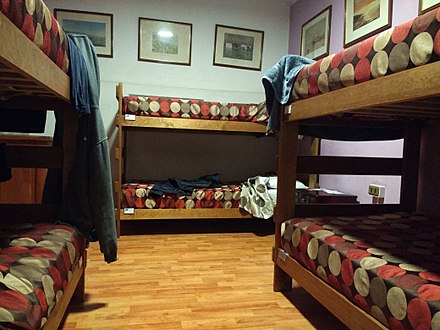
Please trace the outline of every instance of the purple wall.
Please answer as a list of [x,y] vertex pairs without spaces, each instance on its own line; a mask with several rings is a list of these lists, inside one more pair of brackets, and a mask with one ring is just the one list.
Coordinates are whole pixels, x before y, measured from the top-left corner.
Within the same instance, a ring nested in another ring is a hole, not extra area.
[[[331,4],[332,8],[331,31],[330,40],[330,45],[329,50],[330,54],[337,52],[343,48],[344,22],[345,1],[341,0],[322,0],[318,1],[303,0],[299,0],[291,6],[290,13],[289,50],[290,54],[300,54],[301,32],[302,25]],[[408,21],[418,15],[418,6],[419,0],[394,0],[392,14],[392,26]]]
[[[332,7],[331,30],[329,51],[330,55],[343,49],[344,22],[345,1],[341,0],[298,0],[290,8],[289,54],[300,54],[301,32],[302,25],[331,4]],[[440,153],[424,152],[429,147],[434,148],[440,139],[439,122],[435,126],[424,133],[422,153],[422,165],[421,169],[419,210],[428,214],[435,214],[439,216],[440,210],[434,210],[434,206],[440,205],[440,193],[433,194],[433,186],[437,189],[437,185],[428,185],[434,177],[439,184],[439,174],[433,170],[440,167]],[[356,177],[320,175],[320,183],[322,187],[336,189],[344,192],[358,195],[361,203],[371,203],[371,196],[367,195],[368,183],[386,185],[385,202],[390,203],[397,203],[399,199],[400,185],[400,179],[395,177],[361,176]],[[366,142],[359,143],[327,141],[322,140],[321,153],[329,155],[354,155],[377,156],[385,151],[392,157],[398,157],[402,149],[402,141],[395,141],[382,143]],[[419,0],[394,0],[392,12],[392,27],[417,17]]]

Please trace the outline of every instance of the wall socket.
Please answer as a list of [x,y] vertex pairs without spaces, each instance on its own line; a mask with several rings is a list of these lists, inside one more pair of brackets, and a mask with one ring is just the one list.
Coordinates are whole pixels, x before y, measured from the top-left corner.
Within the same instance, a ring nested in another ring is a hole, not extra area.
[[384,197],[385,193],[385,186],[378,185],[374,184],[370,184],[368,188],[368,194],[372,196],[379,197]]

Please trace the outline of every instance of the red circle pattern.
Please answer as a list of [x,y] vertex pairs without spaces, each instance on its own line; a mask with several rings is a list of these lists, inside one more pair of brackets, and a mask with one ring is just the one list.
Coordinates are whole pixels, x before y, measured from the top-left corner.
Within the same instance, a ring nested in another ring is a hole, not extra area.
[[[124,96],[122,114],[133,114],[139,116],[152,116],[178,118],[188,118],[197,119],[220,120],[241,121],[252,122],[260,122],[265,123],[268,119],[268,113],[264,102],[260,103],[221,103],[212,101],[196,100],[187,100],[168,97],[146,96]],[[316,80],[314,83],[315,88],[314,93],[318,93]],[[221,112],[217,111],[221,106]]]
[[121,208],[151,209],[162,209],[185,208],[189,209],[196,208],[236,208],[240,207],[241,190],[240,185],[224,185],[218,188],[205,188],[195,189],[192,195],[167,194],[163,196],[156,196],[149,193],[155,183],[127,183],[122,186],[122,195]]
[[[417,52],[416,46],[421,46],[413,40],[421,33],[429,33],[434,41],[434,49],[431,54],[427,63],[438,61],[440,54],[440,49],[438,32],[440,28],[440,9],[437,8],[418,17],[395,27],[382,33],[391,33],[391,36],[385,45],[376,51],[373,46],[379,35],[373,36],[337,53],[328,56],[320,60],[320,63],[330,61],[330,65],[318,71],[316,69],[316,62],[303,67],[297,76],[292,93],[292,99],[306,98],[340,88],[346,87],[342,84],[342,72],[348,73],[352,70],[343,70],[346,65],[354,65],[354,77],[343,77],[347,80],[349,78],[357,83],[361,83],[376,78],[372,73],[377,71],[373,65],[377,65],[373,59],[378,51],[384,51],[388,58],[388,67],[385,76],[395,73],[391,68],[399,67],[399,71],[414,67],[418,63],[414,63],[409,60],[408,63],[401,62],[401,56],[395,53],[401,51],[403,52],[411,47],[412,52]],[[320,81],[320,87],[318,91],[315,85],[316,81]],[[402,43],[406,44],[406,47],[394,47]],[[319,79],[321,75],[324,75],[330,79]],[[308,92],[304,93],[306,84],[309,86]],[[393,56],[389,55],[394,48]],[[400,61],[394,64],[393,61]],[[402,54],[404,59],[406,54]],[[404,65],[403,69],[399,66]]]
[[[286,221],[284,227],[289,229],[292,233],[299,230],[300,235],[295,235],[300,244],[296,247],[292,242],[292,235],[284,235],[282,239],[282,247],[286,246],[290,256],[296,259],[308,269],[324,280],[332,287],[338,290],[359,307],[367,312],[374,311],[373,316],[380,310],[380,321],[392,329],[430,329],[435,314],[440,312],[440,263],[437,255],[440,250],[440,220],[407,213],[396,213],[379,216],[338,217],[325,217],[309,219],[296,218]],[[307,252],[311,243],[315,245],[318,241],[318,250],[323,251],[317,258],[311,259]],[[377,307],[377,301],[384,301],[381,303]],[[377,286],[380,281],[384,286]],[[337,252],[338,258],[334,257]]]
[[[0,242],[0,254],[2,278],[3,285],[0,286],[0,308],[2,308],[2,327],[9,329],[40,329],[48,315],[49,305],[53,308],[57,297],[63,293],[68,282],[69,271],[72,267],[72,263],[77,263],[79,259],[79,234],[72,228],[65,225],[57,225],[46,223],[37,223],[18,228],[9,227],[7,231],[2,229],[3,236]],[[27,283],[24,285],[16,285],[19,283]]]
[[[60,68],[67,73],[69,62],[65,60],[68,58],[67,51],[68,53],[67,39],[64,31],[60,30],[54,16],[46,16],[45,13],[50,13],[50,11],[45,3],[41,0],[34,0],[34,10],[30,13],[26,5],[29,1],[9,0],[2,0],[0,3],[0,11],[12,22],[31,40]],[[35,40],[37,27],[42,30],[43,40],[41,46],[39,40]]]

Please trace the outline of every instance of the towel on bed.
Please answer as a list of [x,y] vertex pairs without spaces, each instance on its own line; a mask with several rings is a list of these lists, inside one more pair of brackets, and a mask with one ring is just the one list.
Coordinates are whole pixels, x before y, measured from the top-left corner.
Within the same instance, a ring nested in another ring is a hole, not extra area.
[[285,55],[271,68],[266,72],[262,79],[262,82],[265,90],[267,110],[269,114],[267,129],[268,132],[275,132],[279,130],[279,122],[280,118],[279,113],[281,106],[286,104],[290,101],[291,90],[297,75],[301,69],[307,64],[313,63],[315,61],[298,55]]

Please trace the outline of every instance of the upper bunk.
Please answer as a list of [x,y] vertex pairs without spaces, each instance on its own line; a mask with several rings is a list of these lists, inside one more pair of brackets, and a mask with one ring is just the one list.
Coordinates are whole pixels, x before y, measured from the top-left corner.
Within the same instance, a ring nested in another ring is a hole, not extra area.
[[[18,133],[23,132],[29,133],[26,129],[20,130],[22,124],[18,113],[44,113],[48,110],[53,110],[59,112],[59,119],[71,124],[65,125],[63,145],[51,147],[44,146],[39,147],[6,143],[4,150],[5,164],[8,168],[47,168],[63,170],[63,182],[67,182],[67,174],[73,161],[74,153],[76,121],[75,112],[71,111],[70,100],[70,79],[68,73],[69,63],[67,41],[66,35],[57,22],[46,5],[40,0],[31,2],[15,1],[0,2],[0,114],[3,118],[1,131]],[[26,218],[30,214],[34,215],[35,220],[55,218],[59,205],[51,204],[25,204],[1,204],[0,211],[10,220]],[[12,119],[16,122],[12,131],[8,130],[8,124]]]
[[[210,102],[199,100],[187,100],[156,97],[131,96],[124,96],[122,82],[116,86],[116,94],[119,105],[119,109],[117,117],[117,123],[120,127],[135,128],[148,128],[204,131],[266,134],[266,129],[267,114],[264,104],[241,104],[233,103],[223,104]],[[153,104],[158,108],[153,110]],[[149,106],[144,110],[145,104]],[[204,113],[205,106],[207,113]]]
[[390,122],[394,120],[440,119],[439,103],[440,83],[438,76],[440,72],[440,40],[438,31],[440,27],[440,10],[436,9],[340,51],[303,67],[296,77],[292,93],[293,101],[287,110],[286,121],[303,121],[319,117],[370,120]]
[[20,96],[21,100],[38,97],[43,101],[51,100],[52,105],[56,99],[67,103],[70,98],[70,82],[67,74],[69,62],[67,53],[67,39],[61,28],[44,3],[40,1],[35,1],[33,6],[26,6],[25,2],[13,1],[8,6],[2,2],[0,16],[0,98],[2,102],[7,101],[16,96]]

